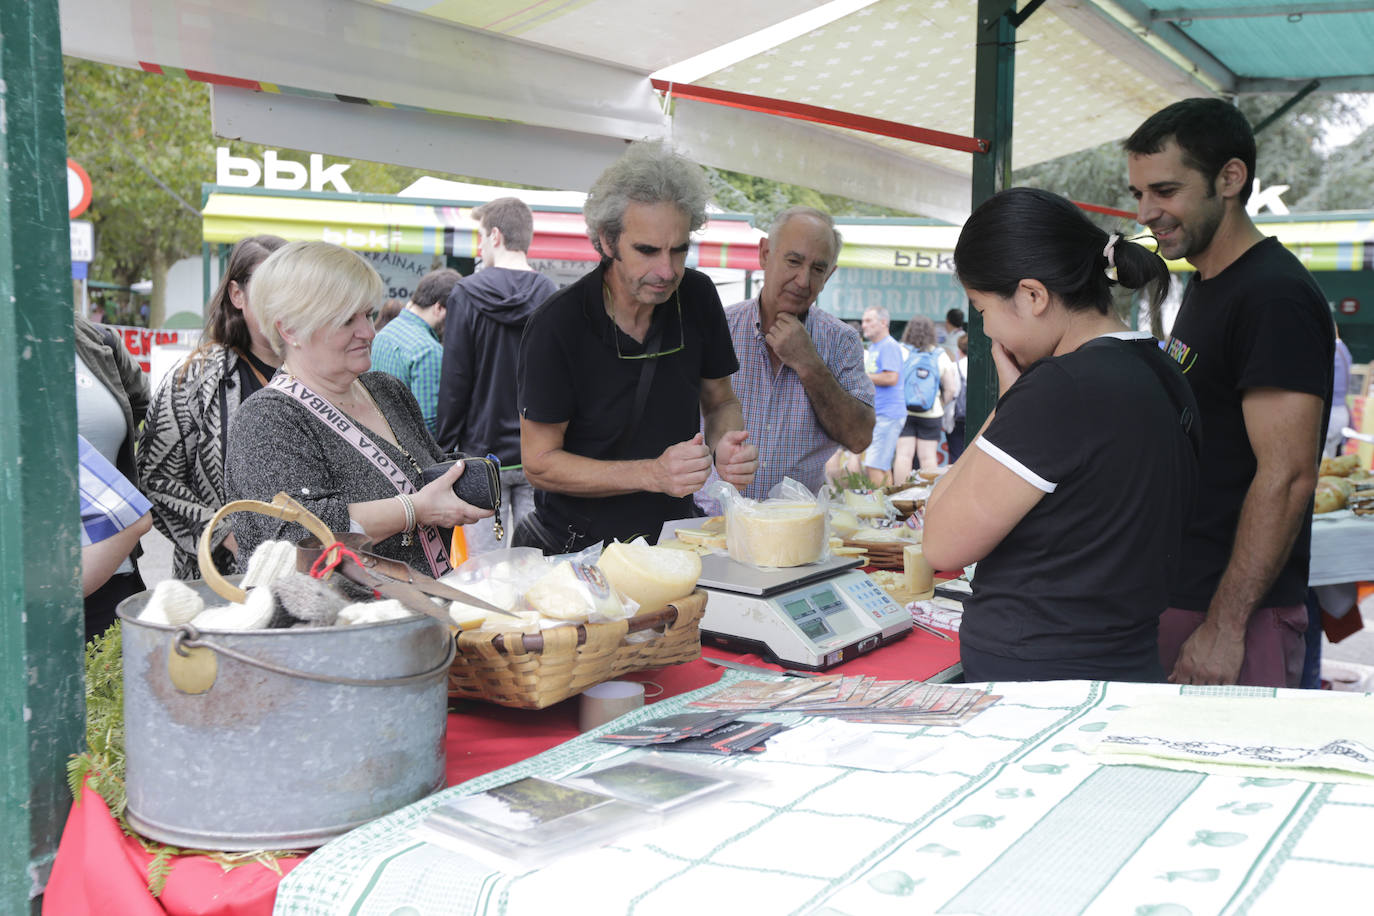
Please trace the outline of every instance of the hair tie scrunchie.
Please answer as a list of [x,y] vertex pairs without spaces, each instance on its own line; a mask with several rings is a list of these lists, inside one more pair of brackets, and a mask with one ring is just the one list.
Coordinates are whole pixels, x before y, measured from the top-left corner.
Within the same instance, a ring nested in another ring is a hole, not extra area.
[[1104,273],[1111,281],[1116,282],[1118,278],[1117,271],[1114,261],[1114,250],[1116,242],[1123,237],[1118,233],[1111,233],[1101,255],[1105,258],[1107,265]]

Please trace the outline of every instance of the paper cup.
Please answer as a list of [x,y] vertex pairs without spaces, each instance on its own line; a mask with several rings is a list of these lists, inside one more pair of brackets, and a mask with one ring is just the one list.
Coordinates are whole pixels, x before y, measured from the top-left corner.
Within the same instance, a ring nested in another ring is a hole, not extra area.
[[626,681],[607,681],[589,688],[581,694],[579,710],[579,730],[584,732],[594,729],[626,713],[643,706],[645,697],[643,684]]
[[912,594],[914,600],[923,600],[933,595],[933,569],[924,557],[921,545],[907,545],[903,551],[903,562],[907,588]]

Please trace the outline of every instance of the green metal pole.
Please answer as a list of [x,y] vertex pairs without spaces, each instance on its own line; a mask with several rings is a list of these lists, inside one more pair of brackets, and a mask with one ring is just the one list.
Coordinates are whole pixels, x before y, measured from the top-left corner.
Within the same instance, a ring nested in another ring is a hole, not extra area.
[[58,0],[0,1],[0,508],[0,672],[3,803],[0,807],[0,912],[30,912],[45,883],[71,801],[65,782],[65,762],[84,744],[83,636],[76,456],[76,424],[69,228],[65,174],[66,147]]
[[[975,76],[974,135],[990,142],[987,153],[973,153],[972,184],[972,208],[976,207],[990,196],[1009,186],[1011,173],[1012,123],[1014,88],[1014,51],[1015,29],[1010,17],[1014,12],[1014,0],[979,0]],[[997,397],[997,375],[990,353],[990,344],[983,332],[981,316],[970,307],[968,311],[969,359],[966,427],[969,436],[978,431],[995,405]]]

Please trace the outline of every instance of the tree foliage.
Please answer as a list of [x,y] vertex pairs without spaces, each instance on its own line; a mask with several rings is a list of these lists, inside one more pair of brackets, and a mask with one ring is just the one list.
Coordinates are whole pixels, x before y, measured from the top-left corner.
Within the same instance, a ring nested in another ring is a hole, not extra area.
[[[68,152],[90,174],[93,190],[91,207],[84,217],[95,224],[96,251],[90,278],[126,287],[144,279],[153,280],[154,295],[148,323],[160,325],[167,269],[179,259],[200,254],[202,241],[201,207],[202,185],[216,181],[215,147],[227,146],[233,155],[261,159],[266,146],[218,139],[212,134],[209,89],[202,83],[74,58],[64,58]],[[391,164],[329,158],[350,164],[346,177],[353,191],[391,194],[430,172]],[[307,163],[309,151],[278,150],[283,158]]]
[[1348,144],[1332,152],[1318,181],[1292,208],[1299,211],[1358,210],[1374,209],[1374,126],[1365,130]]
[[837,217],[910,217],[914,214],[833,195],[824,194],[808,188],[783,183],[742,173],[707,167],[706,172],[714,194],[716,204],[726,211],[753,214],[755,226],[767,229],[777,214],[793,206],[808,206],[823,210]]
[[[1313,94],[1257,134],[1257,175],[1263,187],[1279,184],[1290,186],[1282,197],[1292,212],[1328,208],[1331,201],[1348,208],[1352,200],[1365,202],[1360,207],[1374,206],[1374,198],[1368,192],[1369,155],[1367,146],[1362,159],[1358,150],[1337,149],[1327,158],[1319,143],[1327,126],[1349,123],[1356,115],[1351,105],[1336,94]],[[1129,194],[1126,159],[1119,141],[1115,141],[1015,171],[1013,184],[1046,188],[1078,201],[1133,211],[1135,206]],[[1281,96],[1266,95],[1241,97],[1239,107],[1252,124],[1258,124],[1284,102]],[[1089,214],[1103,228],[1120,228],[1122,219]],[[1366,190],[1362,197],[1358,192],[1362,185]]]
[[207,88],[203,85],[67,57],[64,61],[68,151],[90,174],[93,191],[88,217],[95,225],[97,247],[92,276],[127,286],[143,278],[162,279],[171,263],[200,250],[200,185],[207,178],[206,162],[213,176],[214,142],[211,131]]

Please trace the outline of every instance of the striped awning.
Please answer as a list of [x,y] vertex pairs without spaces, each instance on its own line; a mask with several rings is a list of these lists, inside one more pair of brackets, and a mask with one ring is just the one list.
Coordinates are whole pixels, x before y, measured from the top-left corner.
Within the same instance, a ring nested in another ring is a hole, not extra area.
[[[209,190],[203,212],[203,235],[205,242],[230,244],[252,234],[269,233],[291,240],[324,240],[364,252],[399,252],[473,258],[478,256],[478,224],[471,218],[472,209],[482,202],[423,201],[371,195],[330,195],[288,196],[270,192],[218,188]],[[747,216],[714,214],[703,229],[694,235],[687,264],[694,267],[720,267],[747,270],[758,267],[758,241],[764,234],[752,227]],[[535,229],[529,257],[542,260],[595,261],[599,258],[588,239],[582,213],[567,209],[542,210],[536,205],[533,210]]]

